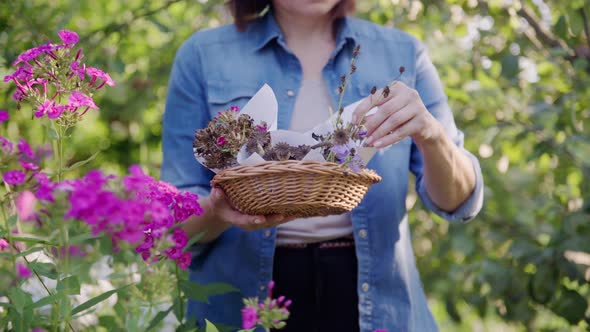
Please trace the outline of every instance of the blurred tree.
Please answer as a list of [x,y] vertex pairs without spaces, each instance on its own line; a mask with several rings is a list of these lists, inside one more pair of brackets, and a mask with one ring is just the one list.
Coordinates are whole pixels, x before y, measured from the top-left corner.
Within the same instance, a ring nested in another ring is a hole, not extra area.
[[[425,41],[444,81],[459,125],[466,133],[466,146],[480,155],[486,183],[486,201],[484,209],[476,221],[465,225],[448,224],[416,207],[411,212],[415,248],[426,291],[433,300],[433,309],[444,330],[491,330],[508,329],[499,320],[506,321],[514,330],[545,331],[589,329],[590,267],[590,183],[584,179],[590,178],[590,0],[557,1],[553,0],[357,0],[358,15],[380,24],[398,26]],[[132,163],[141,163],[156,173],[160,162],[161,117],[168,76],[175,50],[193,31],[230,21],[220,1],[192,0],[130,1],[20,0],[0,4],[0,76],[10,73],[10,64],[20,52],[65,28],[79,32],[89,61],[110,71],[119,86],[98,97],[99,110],[77,130],[70,158],[82,159],[94,153],[81,147],[92,146],[103,152],[86,169],[99,164],[118,174]],[[37,144],[46,135],[40,127],[8,127],[14,136],[18,132]],[[0,108],[15,110],[11,87],[4,83],[0,87]],[[30,116],[29,110],[22,110],[15,116],[23,118]],[[415,206],[416,199],[414,194],[408,198],[408,206]]]

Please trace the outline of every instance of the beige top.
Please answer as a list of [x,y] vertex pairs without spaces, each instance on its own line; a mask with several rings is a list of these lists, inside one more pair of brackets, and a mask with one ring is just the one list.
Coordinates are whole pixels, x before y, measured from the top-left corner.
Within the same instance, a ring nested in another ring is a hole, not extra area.
[[[340,215],[297,219],[281,225],[277,229],[277,245],[318,242],[333,239],[352,234],[353,230],[349,213]],[[331,99],[327,85],[324,80],[304,80],[299,91],[294,107],[291,123],[290,130],[304,132],[314,127],[318,124],[328,119],[330,115]]]

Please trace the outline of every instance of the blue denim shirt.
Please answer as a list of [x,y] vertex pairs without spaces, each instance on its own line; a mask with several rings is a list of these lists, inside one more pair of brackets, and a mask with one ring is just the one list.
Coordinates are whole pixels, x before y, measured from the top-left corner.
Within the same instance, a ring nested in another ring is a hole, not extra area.
[[[189,190],[204,196],[208,195],[213,174],[194,160],[192,149],[192,140],[196,129],[205,127],[216,113],[232,105],[243,106],[265,82],[274,89],[279,104],[278,129],[288,128],[302,77],[301,65],[289,48],[273,16],[269,13],[248,26],[246,31],[238,32],[235,26],[229,25],[195,33],[178,50],[171,74],[163,123],[163,162],[161,178],[182,189]],[[469,221],[481,210],[483,198],[483,182],[479,163],[473,155],[465,151],[472,161],[477,180],[474,192],[456,211],[446,212],[438,208],[429,197],[422,176],[422,157],[410,137],[378,152],[368,165],[382,176],[383,180],[371,188],[359,206],[351,212],[358,260],[358,289],[361,332],[383,329],[390,331],[437,331],[437,326],[429,309],[415,264],[405,205],[410,170],[416,177],[416,191],[427,207],[449,221]],[[355,72],[344,97],[344,106],[367,96],[373,86],[384,86],[397,76],[400,66],[407,68],[402,81],[418,91],[427,108],[442,124],[457,146],[463,147],[463,134],[457,129],[442,86],[435,68],[429,59],[423,44],[404,32],[354,18],[342,19],[337,35],[336,47],[323,70],[323,76],[329,86],[333,103],[337,104],[339,77],[348,71],[353,47],[358,44],[362,45]],[[238,327],[241,321],[242,297],[267,296],[266,286],[272,278],[276,228],[248,232],[233,226],[211,243],[195,246],[193,261],[190,270],[191,279],[200,283],[223,282],[232,284],[241,291],[211,297],[209,303],[189,302],[188,314],[195,318]]]

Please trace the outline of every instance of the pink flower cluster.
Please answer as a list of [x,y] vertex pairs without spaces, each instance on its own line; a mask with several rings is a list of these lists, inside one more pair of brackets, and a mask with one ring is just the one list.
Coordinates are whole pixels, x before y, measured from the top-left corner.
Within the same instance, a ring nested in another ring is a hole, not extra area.
[[268,286],[269,293],[268,297],[262,302],[258,303],[256,298],[245,299],[244,301],[245,307],[241,310],[242,318],[242,329],[250,329],[260,325],[268,329],[272,328],[277,329],[281,329],[286,325],[285,321],[290,315],[288,308],[291,304],[291,300],[286,300],[285,296],[280,296],[276,299],[272,299],[272,293],[275,283],[271,280]]
[[175,261],[180,268],[185,269],[189,266],[191,259],[190,253],[183,251],[188,242],[188,237],[179,224],[191,216],[200,214],[202,210],[197,201],[198,195],[180,191],[165,182],[157,181],[143,173],[139,166],[131,166],[129,175],[122,178],[123,190],[116,191],[112,187],[117,177],[106,175],[98,170],[93,170],[82,178],[55,183],[50,181],[42,172],[36,176],[37,184],[35,198],[47,205],[53,203],[56,192],[66,192],[69,207],[64,218],[84,221],[95,235],[102,233],[107,234],[111,239],[115,248],[122,241],[136,246],[136,251],[141,254],[144,260],[151,261],[166,257]]
[[[114,86],[115,82],[111,78],[109,74],[99,69],[87,66],[81,62],[83,56],[81,48],[76,51],[72,50],[80,38],[74,31],[62,30],[57,33],[62,41],[61,45],[48,43],[29,49],[18,56],[12,65],[17,67],[14,72],[4,77],[5,82],[14,82],[17,88],[13,98],[19,102],[24,101],[30,101],[36,110],[34,114],[37,118],[46,116],[51,119],[61,118],[64,113],[81,117],[90,109],[98,109],[91,96],[93,91],[99,90],[105,85]],[[67,99],[67,104],[60,104],[57,100]]]

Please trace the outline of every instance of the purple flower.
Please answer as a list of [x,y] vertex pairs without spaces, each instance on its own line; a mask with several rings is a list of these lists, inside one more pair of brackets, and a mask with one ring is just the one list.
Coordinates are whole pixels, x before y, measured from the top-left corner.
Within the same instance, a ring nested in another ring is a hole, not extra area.
[[239,107],[237,106],[232,106],[231,105],[230,110],[235,112],[239,112]]
[[64,44],[69,46],[70,47],[77,43],[79,41],[79,37],[75,32],[67,30],[59,30],[58,34],[63,43]]
[[217,140],[217,145],[224,146],[222,145],[226,144],[226,140],[224,136],[220,136]]
[[245,329],[249,329],[253,328],[257,325],[258,321],[258,312],[256,307],[248,306],[241,310],[242,318],[242,328]]
[[4,238],[0,238],[0,251],[2,251],[7,248],[11,246],[10,245]]
[[343,163],[350,154],[350,150],[348,146],[346,145],[335,145],[329,150],[335,154],[339,162],[339,163]]
[[19,219],[23,221],[29,221],[34,220],[36,215],[35,211],[35,207],[37,200],[35,196],[32,192],[27,190],[22,192],[18,196],[15,201],[16,208]]
[[6,154],[10,154],[13,152],[14,146],[12,142],[6,138],[2,136],[0,136],[0,149]]
[[191,254],[188,252],[184,252],[181,257],[177,260],[177,264],[182,270],[186,270],[190,265],[191,261]]
[[8,121],[10,117],[9,113],[5,110],[0,110],[0,123],[2,123]]
[[14,93],[12,97],[13,99],[14,100],[19,102],[23,100],[24,96],[25,96],[21,90],[17,89]]
[[111,78],[109,74],[99,69],[92,67],[86,67],[86,74],[87,74],[92,77],[89,85],[93,85],[97,79],[103,80],[103,84],[98,88],[105,84],[111,86],[115,86],[116,84]]
[[3,176],[3,181],[10,185],[18,185],[24,183],[26,175],[22,171],[18,170],[10,170],[12,171],[5,172]]
[[38,165],[35,164],[30,162],[20,161],[19,162],[22,168],[28,171],[34,171],[39,169]]
[[188,237],[186,233],[183,229],[179,228],[174,229],[173,238],[176,247],[183,248],[187,245],[188,241]]
[[362,160],[358,154],[356,154],[352,159],[348,165],[351,170],[357,173],[361,172],[363,165],[363,164]]
[[358,136],[361,138],[365,137],[367,134],[368,133],[367,130],[361,130],[360,132],[359,130]]
[[58,184],[50,181],[47,177],[45,173],[37,173],[35,177],[39,185],[35,193],[36,196],[39,200],[53,203],[54,199],[53,193]]
[[30,269],[25,265],[19,262],[19,263],[16,264],[16,268],[17,276],[22,279],[26,279],[31,277],[32,275],[32,273]]
[[74,61],[70,66],[71,71],[76,75],[82,80],[84,79],[85,70],[86,68],[84,64],[80,64],[78,61]]
[[34,159],[36,157],[35,156],[30,146],[24,139],[20,138],[19,139],[17,146],[18,149],[20,153],[30,159]]
[[55,119],[59,118],[66,108],[66,106],[62,105],[53,105],[48,109],[46,113],[47,117],[51,119]]
[[69,96],[68,101],[68,106],[75,108],[82,107],[88,107],[94,109],[98,109],[92,98],[78,91],[75,91]]
[[44,116],[53,106],[54,102],[51,100],[47,100],[42,104],[40,105],[34,115],[36,116],[34,117],[40,118]]

